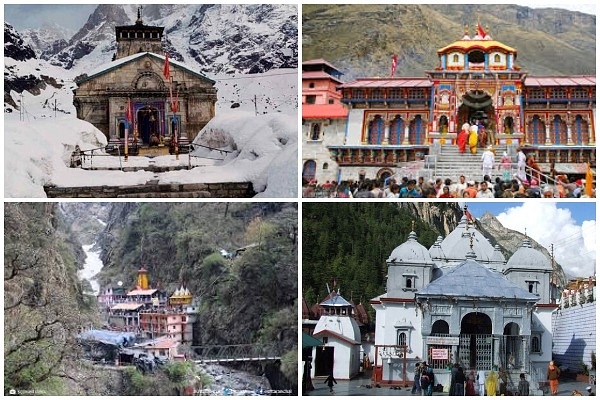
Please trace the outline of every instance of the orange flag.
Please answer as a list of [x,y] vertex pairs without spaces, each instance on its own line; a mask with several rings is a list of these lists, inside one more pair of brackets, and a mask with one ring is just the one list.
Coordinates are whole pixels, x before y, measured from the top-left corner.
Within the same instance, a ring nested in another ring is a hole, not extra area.
[[589,162],[586,174],[585,190],[585,194],[589,197],[591,198],[592,196],[592,191],[593,175],[590,166]]

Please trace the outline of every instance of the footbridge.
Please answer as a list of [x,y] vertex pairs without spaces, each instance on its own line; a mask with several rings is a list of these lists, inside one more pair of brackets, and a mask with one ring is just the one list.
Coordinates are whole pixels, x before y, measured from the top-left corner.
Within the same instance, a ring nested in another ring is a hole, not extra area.
[[195,362],[199,364],[206,363],[222,363],[231,362],[258,361],[281,360],[281,352],[273,346],[253,344],[239,344],[237,345],[217,345],[191,346],[195,353]]

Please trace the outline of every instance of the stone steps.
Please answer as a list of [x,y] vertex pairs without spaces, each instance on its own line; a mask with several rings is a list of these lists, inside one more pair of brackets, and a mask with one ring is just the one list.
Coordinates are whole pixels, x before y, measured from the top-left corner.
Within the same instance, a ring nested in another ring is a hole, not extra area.
[[[443,179],[450,178],[454,181],[457,181],[460,175],[464,175],[467,181],[470,180],[480,181],[483,177],[481,157],[485,149],[479,148],[476,154],[471,154],[469,150],[464,153],[459,153],[457,146],[449,146],[441,146],[441,152],[435,156],[435,163],[426,161],[432,171],[434,177],[438,177]],[[503,152],[507,150],[506,146],[496,146],[495,168],[492,173],[492,180],[497,176],[501,176],[501,172],[497,170],[497,166],[500,161]],[[516,170],[516,166],[513,166],[513,171],[511,171],[511,176]],[[431,161],[432,157],[428,156]]]

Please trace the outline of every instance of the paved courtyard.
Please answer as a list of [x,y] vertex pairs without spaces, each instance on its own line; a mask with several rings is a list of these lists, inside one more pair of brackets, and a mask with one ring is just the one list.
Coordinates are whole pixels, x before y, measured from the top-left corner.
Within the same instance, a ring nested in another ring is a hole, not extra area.
[[[397,387],[397,389],[384,386],[377,388],[378,387],[367,388],[367,386],[372,384],[369,377],[361,377],[350,380],[337,380],[338,384],[334,386],[334,391],[333,395],[338,396],[411,396],[411,387]],[[588,394],[585,389],[588,385],[587,383],[570,380],[560,381],[558,396],[570,396],[574,390],[579,390],[584,396]],[[313,379],[313,385],[316,389],[306,394],[309,396],[330,396],[329,388],[323,383],[325,379]],[[433,392],[433,396],[448,396],[448,393]],[[594,393],[596,393],[596,387],[593,386]]]

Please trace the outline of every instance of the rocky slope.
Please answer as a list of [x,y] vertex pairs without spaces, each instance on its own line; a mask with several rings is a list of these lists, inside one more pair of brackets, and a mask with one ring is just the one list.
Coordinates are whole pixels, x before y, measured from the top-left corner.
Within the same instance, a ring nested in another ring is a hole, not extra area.
[[424,76],[424,71],[433,69],[439,65],[437,50],[462,38],[466,24],[473,36],[477,20],[488,30],[492,38],[518,50],[517,64],[532,75],[596,74],[596,16],[566,10],[535,8],[507,4],[497,5],[437,5],[429,4],[407,5],[304,5],[302,9],[302,32],[303,60],[323,58],[331,62],[345,73],[344,79],[349,80],[362,76],[389,76],[392,54],[398,54],[398,67],[395,76]]

